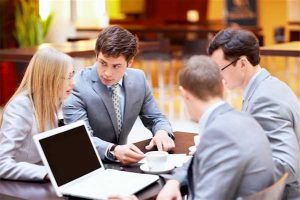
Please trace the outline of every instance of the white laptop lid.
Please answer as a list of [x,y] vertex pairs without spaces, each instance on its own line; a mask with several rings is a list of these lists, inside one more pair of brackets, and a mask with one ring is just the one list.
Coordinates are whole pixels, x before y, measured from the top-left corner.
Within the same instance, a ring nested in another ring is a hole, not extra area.
[[44,164],[48,169],[50,179],[53,185],[58,196],[62,196],[61,192],[59,188],[66,184],[92,172],[99,169],[105,169],[101,161],[101,160],[96,152],[96,149],[89,135],[85,125],[85,121],[80,121],[70,124],[38,134],[34,136],[34,140],[37,147],[39,153]]

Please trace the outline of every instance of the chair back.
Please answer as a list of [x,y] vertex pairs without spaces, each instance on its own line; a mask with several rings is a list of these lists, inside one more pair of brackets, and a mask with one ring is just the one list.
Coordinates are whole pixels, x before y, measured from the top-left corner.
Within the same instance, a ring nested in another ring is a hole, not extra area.
[[285,173],[281,178],[269,187],[261,191],[249,196],[243,198],[243,200],[281,200],[282,198],[283,192],[285,187],[285,183],[288,176],[288,173]]
[[207,49],[209,42],[207,39],[197,39],[195,40],[186,40],[184,43],[183,50],[182,50],[183,55],[183,59],[187,59],[194,55],[207,55]]

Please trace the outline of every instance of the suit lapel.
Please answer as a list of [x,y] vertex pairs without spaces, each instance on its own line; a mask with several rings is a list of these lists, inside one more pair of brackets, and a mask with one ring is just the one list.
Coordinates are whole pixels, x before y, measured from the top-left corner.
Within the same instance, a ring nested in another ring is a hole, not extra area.
[[91,76],[92,80],[92,88],[103,102],[109,114],[111,121],[112,121],[116,136],[118,136],[117,125],[117,120],[115,112],[113,106],[109,90],[106,85],[103,85],[100,80],[98,76],[97,68],[95,65],[92,70]]
[[[129,76],[128,76],[126,72],[123,78],[123,82],[125,98],[124,111],[123,122],[129,121],[128,120],[129,114],[131,110],[133,105],[130,102],[130,95],[133,94],[134,94],[134,85],[132,81],[131,81]],[[126,123],[123,123],[123,127],[121,132],[123,132],[127,127],[126,128]]]
[[242,111],[247,111],[248,108],[249,102],[254,93],[256,89],[261,83],[263,81],[270,76],[269,72],[267,70],[263,69],[262,70],[254,80],[250,86],[250,87],[245,97],[244,98],[242,106]]

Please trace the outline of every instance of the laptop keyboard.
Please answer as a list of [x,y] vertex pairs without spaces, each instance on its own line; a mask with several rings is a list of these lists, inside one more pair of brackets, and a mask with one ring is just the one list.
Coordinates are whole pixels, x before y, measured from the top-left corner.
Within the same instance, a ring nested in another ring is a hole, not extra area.
[[105,199],[110,195],[116,194],[121,195],[128,195],[133,194],[140,190],[149,185],[149,179],[152,180],[157,179],[156,176],[145,174],[136,174],[136,173],[120,171],[108,169],[108,170],[99,171],[99,173],[96,173],[89,177],[81,181],[71,185],[67,189],[66,187],[64,191],[69,194],[79,196],[89,196],[94,198]]

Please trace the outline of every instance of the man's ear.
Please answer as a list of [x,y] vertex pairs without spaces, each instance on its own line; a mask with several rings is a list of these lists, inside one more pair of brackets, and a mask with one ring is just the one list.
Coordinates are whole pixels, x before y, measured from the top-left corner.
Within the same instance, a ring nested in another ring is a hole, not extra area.
[[188,91],[183,88],[185,87],[179,86],[179,90],[181,95],[184,99],[188,99]]
[[128,63],[127,67],[131,67],[133,63],[134,59],[133,57],[132,59],[128,61]]
[[243,58],[242,56],[240,60],[241,64],[241,68],[245,68],[249,63],[248,59],[246,58],[248,57],[243,56]]

